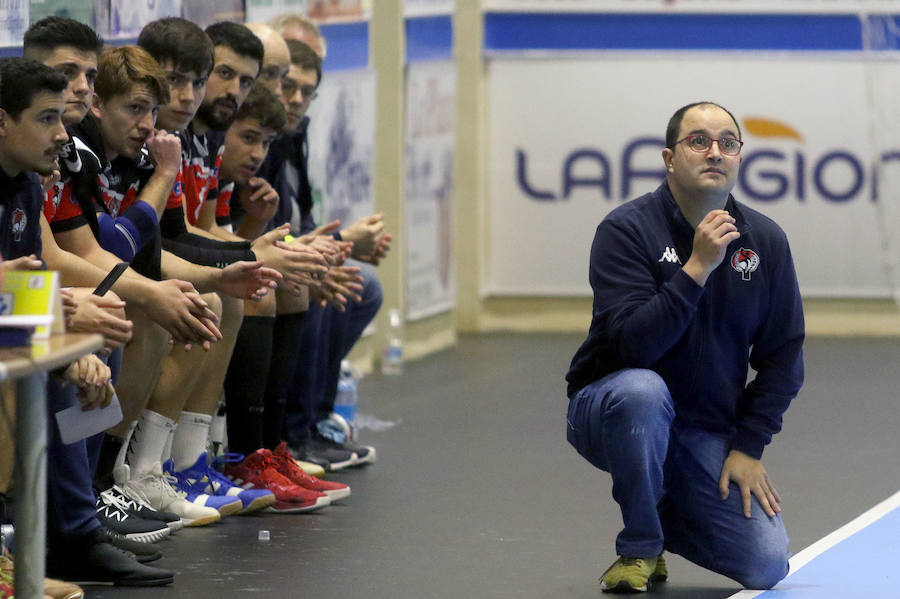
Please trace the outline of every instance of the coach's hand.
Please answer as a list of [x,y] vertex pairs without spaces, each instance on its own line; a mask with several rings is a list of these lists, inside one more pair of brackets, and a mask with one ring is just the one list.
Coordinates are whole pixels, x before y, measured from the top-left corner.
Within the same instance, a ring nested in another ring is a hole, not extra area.
[[729,495],[729,483],[733,481],[739,486],[742,498],[744,514],[746,518],[751,518],[751,493],[756,497],[767,515],[773,517],[782,510],[778,504],[781,500],[761,461],[751,457],[737,450],[731,450],[724,463],[719,482],[720,495],[724,501]]
[[741,236],[735,225],[735,220],[726,210],[712,210],[702,220],[695,231],[692,254],[682,269],[701,286],[704,286],[709,275],[720,265],[723,260],[729,244]]

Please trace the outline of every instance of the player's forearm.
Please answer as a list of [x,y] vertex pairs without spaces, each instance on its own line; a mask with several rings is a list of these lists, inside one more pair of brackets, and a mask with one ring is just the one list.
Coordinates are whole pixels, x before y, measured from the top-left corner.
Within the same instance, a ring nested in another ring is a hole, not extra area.
[[264,231],[269,220],[262,220],[254,218],[248,214],[242,220],[238,228],[236,237],[247,240],[253,240],[260,236]]
[[157,169],[147,182],[141,191],[138,196],[138,200],[146,203],[152,207],[156,213],[158,218],[161,218],[175,183],[178,172],[168,172],[164,170]]
[[215,267],[201,266],[183,259],[167,251],[163,251],[161,265],[162,273],[165,278],[178,279],[190,282],[201,293],[216,291],[219,285],[221,270]]

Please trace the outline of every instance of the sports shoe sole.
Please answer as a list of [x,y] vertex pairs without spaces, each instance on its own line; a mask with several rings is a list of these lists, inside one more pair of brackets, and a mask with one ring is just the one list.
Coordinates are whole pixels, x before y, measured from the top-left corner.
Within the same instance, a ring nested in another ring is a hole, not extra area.
[[173,531],[167,526],[154,531],[152,531],[141,533],[134,533],[124,534],[123,536],[128,539],[148,543],[155,543],[168,536]]
[[204,516],[191,520],[181,519],[185,527],[192,527],[203,526],[215,523],[221,519],[221,515],[217,513],[214,515]]
[[345,498],[350,496],[351,492],[350,486],[342,489],[326,490],[320,491],[326,494],[331,502],[334,502]]
[[137,580],[104,581],[88,579],[82,580],[66,580],[79,586],[113,586],[134,587],[165,586],[174,583],[174,576],[162,576],[158,578]]
[[318,497],[315,504],[304,506],[297,506],[288,502],[284,502],[280,503],[276,501],[275,505],[266,508],[266,512],[281,513],[301,513],[314,511],[328,506],[332,502],[328,496]]
[[631,594],[638,593],[644,593],[648,591],[650,585],[648,584],[641,587],[633,587],[628,582],[623,580],[613,587],[608,587],[605,583],[601,583],[601,590],[606,593],[627,593]]
[[166,522],[167,526],[170,530],[173,533],[183,528],[185,523],[180,519],[176,521]]
[[375,463],[377,458],[376,452],[375,448],[371,448],[368,454],[364,457],[360,457],[354,452],[355,459],[351,466],[361,466]]
[[641,587],[634,587],[624,580],[620,581],[616,586],[612,587],[607,586],[601,579],[601,588],[602,592],[609,593],[634,594],[647,592],[657,583],[663,583],[667,581],[668,576],[654,573],[648,580],[647,584]]
[[347,460],[339,462],[329,462],[326,468],[327,471],[331,472],[340,470],[359,464],[360,460],[355,451]]
[[247,514],[265,509],[275,504],[276,502],[274,495],[269,495],[267,496],[261,496],[256,498],[246,507],[239,512],[241,514]]
[[222,517],[226,516],[239,513],[243,510],[243,503],[239,500],[224,505],[216,509]]
[[301,460],[294,460],[300,468],[304,470],[308,474],[320,478],[327,472],[323,467],[318,464]]

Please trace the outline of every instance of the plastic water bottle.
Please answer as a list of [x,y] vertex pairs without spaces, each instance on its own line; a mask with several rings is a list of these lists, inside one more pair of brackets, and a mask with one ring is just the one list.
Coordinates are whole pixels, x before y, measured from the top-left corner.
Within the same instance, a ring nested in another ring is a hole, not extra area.
[[391,376],[400,375],[403,371],[403,320],[400,310],[392,309],[389,313],[389,326],[387,338],[387,344],[383,353],[381,366],[382,374]]
[[12,552],[15,550],[15,530],[13,525],[9,524],[3,524],[0,528],[0,545]]
[[341,363],[340,377],[338,381],[334,407],[334,412],[342,416],[347,423],[352,426],[355,422],[355,418],[358,402],[358,395],[357,378],[350,364],[346,360]]

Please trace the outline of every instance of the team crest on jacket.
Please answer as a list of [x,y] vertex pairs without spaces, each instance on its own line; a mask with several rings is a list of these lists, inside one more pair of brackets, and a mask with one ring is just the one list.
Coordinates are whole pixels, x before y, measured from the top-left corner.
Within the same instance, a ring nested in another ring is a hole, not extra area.
[[760,257],[755,251],[750,249],[740,248],[731,257],[731,264],[732,268],[741,274],[743,280],[747,281],[751,280],[751,273],[757,269],[760,263]]
[[12,212],[11,225],[12,233],[13,233],[15,241],[20,242],[22,239],[22,235],[26,228],[28,219],[25,213],[22,209],[17,208]]

